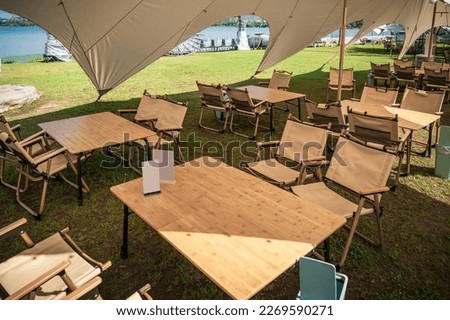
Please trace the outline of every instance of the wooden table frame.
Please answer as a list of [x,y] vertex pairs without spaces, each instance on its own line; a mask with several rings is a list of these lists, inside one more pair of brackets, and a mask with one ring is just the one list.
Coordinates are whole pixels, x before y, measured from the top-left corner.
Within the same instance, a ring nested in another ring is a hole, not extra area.
[[273,106],[278,103],[291,101],[292,100],[297,100],[298,110],[298,119],[301,120],[301,99],[303,99],[307,96],[304,94],[288,91],[269,88],[261,86],[251,85],[243,86],[238,89],[245,89],[248,91],[251,98],[260,101],[266,101],[269,105],[270,129],[271,133],[273,130]]
[[111,192],[124,204],[123,219],[123,242],[121,248],[121,258],[128,257],[128,217],[132,211],[137,215],[229,295],[236,299],[249,299],[284,272],[294,265],[299,258],[307,254],[324,241],[345,223],[345,218],[302,199],[289,192],[277,187],[241,170],[232,167],[212,158],[203,157],[175,167],[176,184],[161,184],[161,193],[145,197],[142,190],[142,178],[111,187]]
[[147,152],[150,147],[146,138],[157,134],[156,133],[110,112],[99,113],[64,119],[37,124],[43,129],[62,146],[67,147],[68,152],[77,156],[77,171],[78,197],[79,205],[83,206],[82,169],[82,159],[85,154],[101,148],[114,146],[141,139],[146,140]]

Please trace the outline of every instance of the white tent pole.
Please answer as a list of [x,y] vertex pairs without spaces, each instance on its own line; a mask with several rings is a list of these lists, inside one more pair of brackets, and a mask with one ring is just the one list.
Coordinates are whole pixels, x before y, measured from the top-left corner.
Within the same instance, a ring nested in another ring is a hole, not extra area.
[[428,55],[428,60],[429,62],[430,58],[432,52],[433,44],[433,34],[434,30],[436,13],[437,7],[437,0],[434,4],[432,19],[432,22],[430,36]]
[[337,97],[337,101],[341,101],[342,85],[343,68],[344,62],[345,41],[346,31],[347,9],[347,0],[344,0],[343,3],[344,3],[343,8],[342,23],[340,37],[340,50],[339,69],[338,84]]

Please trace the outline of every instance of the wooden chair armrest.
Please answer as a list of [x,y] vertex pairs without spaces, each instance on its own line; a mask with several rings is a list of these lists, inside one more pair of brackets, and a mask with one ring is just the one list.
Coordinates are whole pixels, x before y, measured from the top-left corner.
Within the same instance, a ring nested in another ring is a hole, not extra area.
[[26,218],[22,218],[0,229],[0,238],[6,237],[10,235],[22,232],[24,230],[24,226],[27,222],[27,220]]
[[41,155],[40,155],[33,159],[35,161],[34,164],[38,165],[48,160],[57,156],[58,155],[63,153],[67,151],[67,149],[66,147],[62,147],[62,148],[49,151]]
[[322,156],[315,159],[313,159],[303,160],[303,164],[307,167],[311,167],[320,166],[328,163],[325,156]]
[[20,136],[21,126],[20,124],[16,124],[16,125],[10,127],[13,132],[17,132]]
[[260,101],[254,105],[254,108],[256,108],[263,104],[267,103],[267,101],[263,100],[264,101]]
[[153,300],[153,299],[149,293],[150,289],[151,289],[151,285],[148,283],[140,289],[138,291],[141,296],[148,300]]
[[157,128],[157,132],[161,132],[174,131],[180,131],[184,128],[182,127],[166,127],[162,128]]
[[275,140],[271,141],[266,141],[258,142],[256,143],[258,148],[259,148],[276,147],[280,145],[280,141],[278,140]]
[[29,294],[54,277],[65,273],[65,269],[71,264],[70,260],[65,260],[47,271],[17,291],[6,298],[6,300],[16,300],[20,299]]
[[101,277],[97,276],[86,283],[82,285],[64,297],[63,300],[77,300],[81,298],[97,287],[102,283],[102,281]]
[[385,186],[385,187],[376,188],[372,189],[364,190],[359,192],[360,195],[365,196],[369,195],[378,194],[390,191],[390,187]]
[[104,271],[111,267],[112,265],[111,261],[108,261],[104,263],[102,263],[92,258],[83,251],[75,242],[70,236],[68,233],[70,228],[66,228],[62,230],[61,229],[60,234],[63,238],[72,248],[75,251],[86,260],[95,265],[101,268],[102,271]]
[[119,109],[116,111],[120,114],[119,115],[130,113],[137,113],[137,109]]
[[45,137],[46,131],[44,130],[42,130],[38,132],[25,138],[19,142],[22,144],[22,145],[26,143],[39,137]]
[[22,147],[26,148],[36,144],[40,144],[45,145],[46,142],[45,141],[43,137],[44,136],[38,136],[31,139],[27,139],[20,141],[19,142]]
[[352,101],[360,102],[360,99],[354,98],[350,98],[351,102]]
[[441,111],[438,112],[435,112],[436,115],[442,115],[445,113]]

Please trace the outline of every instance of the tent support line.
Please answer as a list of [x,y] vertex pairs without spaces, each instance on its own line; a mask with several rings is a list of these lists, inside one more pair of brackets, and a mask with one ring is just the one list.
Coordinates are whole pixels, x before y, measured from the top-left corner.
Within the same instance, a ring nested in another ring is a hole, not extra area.
[[[64,13],[69,22],[74,34],[74,36],[77,40],[81,47],[81,42],[76,31],[72,22],[65,7],[65,5],[63,1],[61,1],[57,4],[60,5],[61,5],[64,11]],[[98,80],[95,76],[95,73],[92,67],[92,66],[90,62],[89,65],[90,70],[94,76],[95,78],[96,83],[94,83],[94,85],[97,89],[98,92],[99,88],[99,85]],[[89,61],[87,54],[85,53],[87,53],[83,48],[83,54],[86,60]],[[91,77],[89,77],[91,80],[92,81]],[[72,40],[73,42],[73,37]]]

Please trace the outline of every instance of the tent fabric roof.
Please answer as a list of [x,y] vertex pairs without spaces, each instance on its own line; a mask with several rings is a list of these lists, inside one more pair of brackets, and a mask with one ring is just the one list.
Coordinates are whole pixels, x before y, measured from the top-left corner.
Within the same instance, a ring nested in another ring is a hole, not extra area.
[[[263,71],[306,47],[310,44],[340,27],[344,0],[171,0],[40,0],[1,0],[0,9],[19,15],[32,21],[52,34],[68,48],[91,80],[100,94],[106,93],[157,59],[183,41],[215,23],[233,16],[252,14],[264,17],[270,25],[271,39],[257,72]],[[398,23],[404,25],[407,43],[412,42],[422,33],[431,27],[431,18],[433,7],[428,0],[347,0],[348,4],[347,22],[363,20],[364,23],[359,35],[363,35],[378,26],[389,23]],[[436,17],[436,25],[447,25],[446,14]],[[444,3],[438,2],[438,12],[443,11]]]

